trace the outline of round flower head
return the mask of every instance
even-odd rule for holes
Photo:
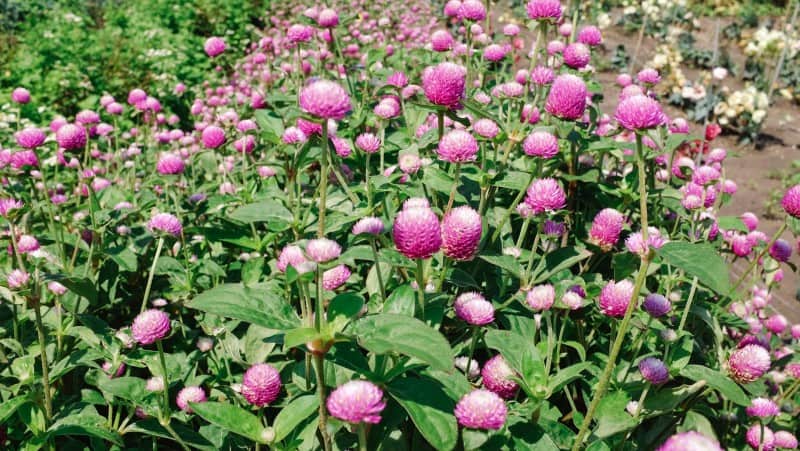
[[[34,150],[27,149],[15,152],[10,156],[10,165],[15,169],[24,169],[30,167],[38,167],[39,161],[37,156]]]
[[[695,431],[688,431],[673,435],[659,447],[657,451],[723,451],[720,445],[715,440]]]
[[[157,173],[164,175],[171,175],[183,173],[185,167],[183,159],[178,155],[173,153],[169,153],[162,156],[156,164]]]
[[[325,8],[320,11],[317,18],[317,22],[320,27],[327,28],[331,28],[336,27],[339,23],[339,18],[338,13],[334,10],[330,8]]]
[[[746,432],[746,441],[754,450],[773,451],[775,448],[774,432],[767,426],[763,426],[764,433],[762,438],[762,425],[757,423],[750,426]]]
[[[19,146],[28,149],[34,149],[40,146],[44,143],[46,136],[42,130],[34,127],[26,128],[16,133],[15,136],[16,141]]]
[[[482,137],[489,139],[493,139],[498,135],[500,131],[499,127],[492,119],[483,118],[476,121],[473,125],[473,129],[475,133]]]
[[[444,216],[441,226],[442,236],[442,248],[444,255],[454,260],[465,261],[471,260],[475,255],[478,249],[480,242],[482,230],[482,223],[481,216],[475,210],[468,206],[460,206],[453,209]]]
[[[779,335],[786,331],[789,326],[789,323],[786,317],[780,314],[774,314],[767,319],[764,323],[767,329],[774,333]]]
[[[405,88],[408,84],[408,79],[405,73],[400,71],[396,71],[387,77],[386,84],[398,88]]]
[[[454,413],[460,425],[467,428],[498,430],[505,424],[507,413],[507,408],[503,399],[493,392],[488,390],[481,389],[477,389],[463,396],[456,405]]]
[[[335,82],[326,80],[318,80],[302,88],[299,95],[299,104],[302,110],[314,116],[321,118],[339,120],[343,118],[351,109],[351,100],[348,94],[342,86]]]
[[[56,141],[60,147],[66,150],[75,150],[82,149],[85,147],[87,140],[87,134],[86,130],[83,126],[76,124],[63,124],[56,132]]]
[[[225,133],[223,129],[219,127],[214,125],[210,125],[203,129],[201,138],[205,148],[212,149],[220,147],[225,141]]]
[[[478,326],[482,326],[491,323],[494,319],[494,306],[479,294],[472,292],[461,294],[457,297],[454,303],[454,308],[457,316],[469,324]]]
[[[782,199],[782,205],[787,214],[796,218],[800,218],[800,183],[790,188],[785,194]]]
[[[758,397],[751,400],[751,404],[746,409],[747,415],[751,417],[766,418],[777,416],[780,412],[779,406],[773,401],[767,398]]]
[[[460,103],[465,93],[466,75],[466,69],[462,66],[448,62],[444,62],[435,66],[427,67],[422,74],[422,86],[426,97],[433,104],[447,107],[453,109],[460,107]]]
[[[418,172],[422,165],[422,161],[417,154],[406,153],[408,154],[401,154],[398,159],[398,166],[403,173],[407,174],[414,174]]]
[[[318,263],[323,263],[338,258],[341,253],[341,246],[335,241],[325,238],[314,239],[309,240],[306,246],[306,252],[311,259],[312,260]]]
[[[653,357],[650,357],[643,359],[639,362],[638,367],[643,379],[644,379],[654,385],[661,385],[669,380],[669,372],[664,362],[657,358]]]
[[[331,393],[326,402],[328,410],[332,416],[349,423],[367,423],[378,424],[381,419],[380,415],[387,404],[383,400],[383,391],[373,383],[362,380],[352,380],[338,387]]]
[[[352,233],[356,235],[364,234],[377,235],[381,234],[384,230],[384,226],[383,221],[376,217],[365,217],[356,222],[352,229]]]
[[[753,231],[758,228],[759,220],[755,214],[751,212],[744,212],[740,217],[741,220],[748,229],[749,231]]]
[[[641,130],[654,128],[666,123],[666,117],[663,112],[660,104],[655,100],[647,96],[641,95],[637,95],[622,100],[618,105],[615,114],[615,118],[621,126],[629,130]]]
[[[553,40],[548,43],[546,48],[548,56],[553,56],[562,53],[566,45],[561,41],[557,40]]]
[[[566,205],[566,196],[563,190],[556,180],[551,178],[536,179],[527,190],[525,202],[533,210],[534,214],[540,214],[544,212],[550,212],[558,210],[562,208]]]
[[[481,21],[485,19],[486,15],[486,11],[483,2],[479,0],[463,0],[459,13],[460,17],[463,19],[475,21]]]
[[[136,316],[131,327],[131,333],[134,339],[139,343],[143,345],[148,345],[164,338],[170,332],[170,320],[168,315],[164,311],[153,309],[148,309]]]
[[[658,249],[662,247],[666,242],[659,230],[654,227],[648,227],[648,238],[646,243],[641,231],[632,234],[626,239],[625,244],[628,251],[632,253],[637,254],[642,257],[646,256],[650,252],[650,248]]]
[[[491,44],[484,49],[483,54],[484,58],[488,61],[494,62],[498,62],[502,60],[506,56],[506,52],[502,45],[495,44]]]
[[[314,33],[314,29],[310,26],[302,24],[293,24],[288,28],[287,33],[287,38],[291,43],[296,44],[302,42],[307,42],[311,40]]]
[[[771,360],[768,350],[761,346],[756,344],[749,344],[734,351],[729,358],[728,365],[731,378],[737,382],[746,384],[755,381],[765,374],[769,369],[771,365]]]
[[[373,153],[377,152],[380,148],[381,144],[380,139],[375,135],[371,133],[362,133],[357,137],[355,141],[355,145],[360,149],[366,153]]]
[[[514,371],[510,368],[502,356],[499,354],[486,362],[481,372],[484,387],[489,390],[497,394],[501,397],[507,399],[513,398],[516,394],[519,387],[517,383],[509,378],[515,375]]]
[[[426,198],[420,197],[413,197],[406,200],[403,204],[403,210],[414,208],[430,208],[430,203]]]
[[[289,265],[295,267],[306,262],[307,260],[301,248],[295,245],[287,245],[282,250],[278,258],[276,265],[280,272],[285,272]]]
[[[607,283],[601,291],[599,298],[599,304],[601,312],[607,316],[616,317],[623,317],[633,294],[634,286],[630,281],[624,280],[617,282],[612,280]]]
[[[585,82],[580,78],[571,74],[562,74],[555,79],[552,85],[546,101],[546,110],[551,114],[562,119],[569,120],[574,120],[579,119],[583,116],[586,106],[587,88]]]
[[[451,50],[455,42],[451,34],[446,30],[441,30],[437,30],[432,33],[430,37],[431,46],[434,51],[439,52],[445,52]]]
[[[22,288],[26,286],[30,278],[29,274],[26,271],[18,269],[13,269],[7,276],[6,280],[9,288],[14,289],[18,289]]]
[[[589,235],[589,241],[605,251],[609,251],[617,242],[624,223],[624,218],[623,214],[616,210],[611,208],[607,208],[600,211],[595,217],[592,224]]]
[[[24,204],[23,202],[15,199],[9,198],[0,198],[0,217],[8,218],[11,213],[22,208]]]
[[[11,98],[14,103],[21,104],[26,104],[30,102],[31,98],[30,92],[26,89],[22,87],[18,87],[12,91]]]
[[[637,78],[641,84],[642,83],[653,85],[657,84],[662,80],[657,70],[650,68],[646,68],[642,70],[637,74]]]
[[[171,214],[167,213],[158,213],[151,218],[147,225],[151,232],[162,232],[177,237],[181,236],[182,230],[182,226],[178,218]]]
[[[566,65],[575,69],[580,69],[588,65],[591,57],[591,53],[588,46],[579,42],[571,43],[564,49],[563,54],[564,62]]]
[[[212,58],[217,56],[221,54],[225,51],[226,47],[224,40],[218,37],[210,37],[205,41],[204,46],[204,50],[207,55]]]
[[[555,291],[553,286],[549,284],[536,286],[529,290],[526,295],[526,302],[536,312],[549,310],[552,306],[555,300]]]
[[[203,403],[207,401],[206,393],[201,387],[195,386],[189,386],[182,389],[178,394],[176,399],[176,403],[180,409],[189,414],[194,413],[189,404],[190,403]]]
[[[34,252],[40,248],[38,240],[34,237],[30,235],[21,235],[17,241],[17,249],[19,252],[24,254]]]
[[[526,9],[528,17],[533,20],[547,20],[555,22],[562,17],[562,6],[560,0],[529,0],[526,5]]]
[[[556,136],[551,133],[544,131],[535,131],[526,137],[522,144],[523,151],[526,155],[548,159],[553,157],[558,153],[559,149],[558,140]]]
[[[308,139],[306,135],[303,131],[296,127],[291,126],[285,129],[281,139],[284,144],[292,144],[305,143]]]
[[[602,34],[600,30],[595,26],[589,25],[590,26],[585,26],[578,32],[577,41],[589,46],[599,46],[602,42]]]
[[[438,145],[437,153],[440,159],[452,163],[463,163],[475,160],[479,147],[475,138],[468,132],[460,129],[456,129],[449,132],[444,135]]]
[[[258,407],[262,407],[271,403],[278,397],[281,389],[281,381],[279,372],[271,366],[265,363],[260,363],[250,367],[243,376],[241,393],[248,402]]]
[[[651,293],[645,297],[643,304],[644,309],[653,317],[662,317],[671,311],[671,302],[666,297],[656,293]]]
[[[537,66],[531,73],[531,81],[535,84],[541,86],[547,85],[553,82],[555,77],[553,69],[545,66]]]
[[[395,218],[393,228],[393,240],[399,252],[411,259],[427,259],[441,248],[442,244],[441,229],[438,218],[431,208],[417,207],[415,208],[404,208]]]
[[[775,447],[779,448],[790,449],[796,449],[798,446],[798,441],[795,435],[788,431],[782,431],[784,430],[774,432],[774,443]]]
[[[325,290],[332,291],[343,285],[351,275],[351,272],[347,266],[342,264],[334,267],[324,272],[322,285]]]

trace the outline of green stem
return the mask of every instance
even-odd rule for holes
[[[140,309],[140,313],[145,311],[149,297],[155,272],[156,266],[162,250],[164,242],[164,238],[160,236],[158,239],[157,244],[156,251],[150,269],[142,301],[142,304]]]
[[[473,334],[469,349],[467,365],[465,369],[465,375],[468,381],[470,378],[470,369],[474,353],[475,348],[480,334],[480,329],[476,326],[472,326],[472,332]]]
[[[416,276],[418,295],[418,301],[420,306],[421,312],[421,316],[424,322],[425,310],[425,292],[424,269],[424,259],[416,259],[417,267]]]
[[[367,437],[367,427],[366,423],[362,422],[357,426],[358,430],[359,444],[359,451],[367,451],[368,449],[367,444],[368,446]]]
[[[385,285],[383,279],[382,273],[381,266],[379,262],[379,256],[377,246],[374,238],[370,238],[370,242],[376,267],[376,273],[378,280],[382,299],[385,304],[387,299]]]
[[[164,418],[165,422],[169,423],[170,414],[170,410],[169,391],[169,384],[167,368],[165,359],[164,355],[163,346],[160,340],[156,342],[159,355],[159,360],[161,367],[163,383],[163,410],[162,415]]]
[[[490,243],[495,241],[500,236],[503,227],[508,220],[512,212],[516,209],[517,205],[521,202],[526,193],[528,188],[534,180],[536,176],[536,172],[532,172],[532,173],[528,182],[519,192],[517,196],[509,207],[505,212],[493,234],[491,238]]]
[[[461,165],[457,162],[455,165],[455,171],[453,183],[449,197],[449,198],[445,211],[445,215],[451,210],[455,197],[460,179],[460,169]]]
[[[38,338],[40,349],[40,355],[42,367],[42,381],[44,394],[45,420],[48,426],[53,416],[51,392],[47,354],[45,332],[40,309],[40,303],[35,299],[33,307]]]
[[[438,110],[437,112],[438,126],[438,141],[441,141],[442,138],[444,133],[444,110]]]
[[[370,213],[372,209],[372,199],[370,181],[370,159],[371,153],[366,153],[365,172],[366,193],[367,199],[367,209]],[[383,154],[381,150],[381,157]]]
[[[325,451],[331,451],[332,447],[331,438],[327,430],[327,420],[326,395],[324,369],[324,356],[320,354],[314,354],[313,357],[317,382],[317,392],[319,399],[319,429],[322,439]]]
[[[318,237],[323,237],[325,232],[325,224],[326,202],[327,195],[328,173],[328,136],[327,123],[323,122],[322,127],[321,163],[320,190],[318,221]]]

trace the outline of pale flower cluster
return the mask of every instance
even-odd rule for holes
[[[660,87],[674,93],[681,93],[684,86],[687,85],[687,79],[681,68],[683,58],[676,45],[662,44],[655,49],[653,57],[645,66],[658,70],[662,77],[662,81],[659,83]]]
[[[760,124],[766,116],[767,110],[769,106],[769,101],[766,93],[759,91],[754,85],[748,85],[745,89],[732,92],[722,101],[715,106],[714,111],[720,125],[725,126],[729,125],[740,126],[747,125],[743,122],[750,120],[756,124]]]
[[[770,30],[765,27],[761,27],[748,39],[743,42],[744,53],[749,56],[759,58],[772,58],[777,56],[788,44],[787,59],[793,58],[800,50],[800,40],[794,39],[782,31],[778,30]]]
[[[623,0],[623,15],[631,15],[640,12],[647,17],[648,22],[653,23],[659,23],[664,21],[675,8],[684,7],[687,5],[687,0]]]

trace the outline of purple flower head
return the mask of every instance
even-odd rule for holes
[[[618,104],[615,114],[615,118],[622,127],[632,131],[648,129],[657,127],[666,123],[667,119],[663,112],[660,104],[655,100],[647,96],[641,95],[626,98]]]
[[[0,217],[8,218],[11,213],[22,208],[24,204],[23,202],[12,198],[0,198]]]
[[[243,377],[241,393],[248,402],[258,407],[262,407],[271,403],[278,397],[282,386],[279,372],[273,367],[265,363],[260,363],[252,366],[246,371]]]
[[[444,62],[434,66],[427,67],[423,72],[422,77],[423,90],[428,100],[433,104],[447,107],[453,109],[460,107],[460,103],[465,93],[466,75],[466,69],[462,66],[452,63]]]
[[[555,211],[563,208],[566,204],[566,196],[563,190],[556,180],[551,178],[536,179],[527,190],[525,199],[525,203],[532,208],[534,214],[538,214]]]
[[[203,144],[205,148],[212,149],[220,147],[225,141],[225,133],[223,129],[215,125],[210,125],[203,129],[201,137]]]
[[[758,397],[751,400],[751,404],[746,409],[746,414],[751,417],[766,418],[777,416],[780,412],[779,406],[773,401],[767,398]]]
[[[14,103],[21,104],[26,104],[30,102],[31,98],[30,92],[26,89],[22,87],[18,87],[12,91],[11,98]]]
[[[184,170],[185,165],[183,159],[179,155],[172,153],[166,153],[157,161],[156,168],[158,173],[164,175],[170,175],[181,174]]]
[[[358,148],[366,153],[373,153],[377,152],[380,148],[381,144],[380,139],[375,135],[371,133],[362,133],[355,139],[355,144]]]
[[[537,85],[542,86],[552,83],[555,77],[553,69],[545,66],[536,66],[531,73],[530,77],[532,82]]]
[[[643,379],[654,385],[661,385],[669,380],[669,372],[664,362],[657,358],[653,357],[643,358],[639,363],[638,367]]]
[[[657,84],[662,80],[657,70],[650,68],[645,68],[638,73],[637,76],[638,82],[651,85]]]
[[[381,413],[386,406],[383,396],[383,391],[377,386],[369,381],[359,380],[352,380],[336,388],[329,396],[326,403],[328,410],[333,417],[353,424],[362,423],[378,424],[381,419]]]
[[[216,37],[210,37],[205,41],[204,46],[204,50],[207,55],[212,58],[217,56],[223,53],[226,49],[226,45],[223,39]]]
[[[373,235],[377,235],[382,234],[385,228],[382,220],[376,217],[366,217],[361,219],[355,223],[352,229],[352,233],[355,235],[366,234]]]
[[[731,378],[737,382],[745,384],[755,381],[765,374],[769,369],[771,365],[771,359],[768,350],[761,346],[756,344],[749,344],[734,351],[729,358],[728,365]]]
[[[782,199],[782,205],[787,214],[796,218],[800,218],[800,183],[788,189]]]
[[[437,151],[440,159],[452,163],[464,163],[474,161],[478,152],[479,148],[478,144],[475,138],[468,132],[460,129],[456,129],[449,132],[444,135],[439,143]]]
[[[302,42],[307,42],[311,40],[314,33],[314,29],[310,26],[302,24],[293,24],[288,28],[287,33],[287,38],[291,43],[296,44]]]
[[[489,390],[506,399],[510,399],[515,396],[519,387],[517,383],[509,378],[515,375],[514,371],[510,368],[502,356],[499,354],[490,359],[485,363],[481,372],[484,387]]]
[[[548,95],[546,103],[546,110],[551,114],[562,119],[569,120],[575,120],[579,119],[583,116],[586,106],[587,88],[585,82],[580,78],[571,74],[562,74],[555,79]]]
[[[306,245],[306,252],[311,259],[312,260],[318,263],[324,263],[338,258],[341,253],[341,246],[335,241],[325,238],[310,239]]]
[[[571,43],[564,49],[563,53],[564,63],[568,66],[575,69],[579,69],[583,68],[589,64],[591,57],[591,52],[588,46],[579,42]]]
[[[657,451],[723,451],[718,442],[696,431],[688,431],[673,435],[660,446]]]
[[[336,27],[339,23],[339,18],[338,13],[334,10],[330,8],[323,8],[319,13],[316,19],[319,26],[325,28],[331,28]]]
[[[498,125],[492,120],[487,118],[482,118],[473,123],[473,129],[475,133],[484,138],[491,139],[495,138],[499,134],[500,130]]]
[[[393,228],[393,238],[398,251],[407,257],[413,259],[425,259],[430,257],[442,247],[441,229],[438,217],[429,207],[406,207],[395,217]]]
[[[325,290],[334,291],[345,283],[352,273],[346,265],[341,264],[323,272],[323,278],[322,285]]]
[[[602,42],[602,32],[595,26],[590,25],[582,27],[578,33],[577,38],[578,42],[582,43],[588,46],[599,46]]]
[[[753,450],[774,451],[775,447],[773,431],[769,427],[763,426],[764,432],[762,438],[761,424],[757,423],[749,427],[745,436],[747,443],[751,446]]]
[[[276,266],[280,272],[285,272],[289,266],[297,267],[299,265],[308,262],[301,248],[295,245],[287,245],[282,250],[277,260]]]
[[[555,302],[555,291],[553,285],[547,284],[536,286],[529,290],[526,295],[526,302],[533,310],[537,312],[549,310]]]
[[[774,443],[775,447],[779,448],[790,449],[796,449],[798,446],[798,440],[795,435],[788,431],[780,430],[782,431],[774,431]]]
[[[472,292],[464,293],[457,297],[454,303],[454,308],[457,316],[469,324],[478,326],[482,326],[491,323],[494,319],[494,309],[493,305],[478,293]]]
[[[523,150],[526,155],[548,159],[554,157],[559,152],[559,146],[557,137],[551,133],[546,131],[535,131],[527,136],[522,145]]]
[[[156,213],[150,220],[147,225],[148,229],[153,233],[160,232],[171,235],[178,238],[182,232],[182,225],[179,219],[173,215],[168,213]]]
[[[643,307],[652,317],[662,317],[671,311],[671,302],[665,296],[655,293],[651,293],[644,298]]]
[[[484,20],[486,16],[486,10],[482,1],[480,0],[463,0],[459,12],[459,16],[463,19],[470,20],[478,22]]]
[[[352,109],[350,97],[343,87],[336,82],[325,80],[318,80],[307,85],[301,89],[299,96],[299,104],[302,110],[318,118],[340,120]]]
[[[442,248],[444,255],[452,259],[462,261],[472,260],[477,252],[481,237],[482,229],[482,220],[478,212],[468,206],[461,206],[452,209],[444,217],[441,225],[442,237]]]
[[[28,127],[16,133],[15,136],[16,141],[19,146],[28,149],[34,149],[42,145],[46,138],[45,133],[40,129],[33,127]]]
[[[203,403],[207,401],[207,397],[205,392],[200,386],[189,386],[182,389],[178,394],[176,398],[176,403],[180,409],[189,414],[194,413],[189,403]]]
[[[777,239],[769,249],[769,253],[776,261],[783,262],[787,262],[791,256],[792,252],[792,248],[791,244],[787,241],[782,239]]]
[[[607,208],[600,211],[595,217],[592,224],[589,235],[589,241],[607,252],[617,243],[625,220],[624,216],[617,210],[611,208]]]
[[[171,327],[169,316],[163,311],[154,309],[150,309],[143,312],[136,316],[131,327],[131,333],[134,339],[139,343],[143,345],[151,344],[164,338],[169,332]]]
[[[529,0],[526,6],[526,9],[528,17],[533,20],[545,20],[554,22],[561,18],[562,14],[562,6],[560,0]]]
[[[6,280],[9,288],[14,289],[20,289],[25,287],[28,283],[30,279],[29,275],[26,271],[19,269],[14,269],[7,275]]]
[[[493,392],[488,390],[481,389],[477,389],[463,396],[456,405],[454,413],[460,425],[467,428],[496,430],[501,428],[505,424],[507,413],[507,408],[503,399]]]
[[[620,318],[624,316],[633,294],[634,286],[629,280],[624,280],[617,282],[612,280],[607,283],[601,291],[599,298],[599,304],[601,312],[608,316]]]
[[[66,150],[75,150],[82,149],[85,147],[87,140],[87,134],[86,130],[83,126],[76,124],[69,124],[69,123],[61,126],[56,132],[56,141],[60,147]]]

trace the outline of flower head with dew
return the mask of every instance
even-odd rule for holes
[[[505,423],[507,414],[507,408],[503,399],[495,393],[491,391],[483,389],[477,389],[463,396],[456,405],[454,413],[459,424],[464,427],[474,429],[479,429],[496,430],[502,428]]]
[[[300,90],[299,97],[299,105],[302,110],[318,118],[340,120],[352,109],[351,100],[348,94],[342,86],[335,82],[326,80],[317,80],[307,85]]]
[[[382,412],[387,405],[383,398],[383,391],[377,386],[371,382],[362,380],[352,380],[338,387],[331,393],[326,402],[327,408],[332,416],[346,422],[354,424],[363,423],[369,423],[376,424],[380,422]]]

